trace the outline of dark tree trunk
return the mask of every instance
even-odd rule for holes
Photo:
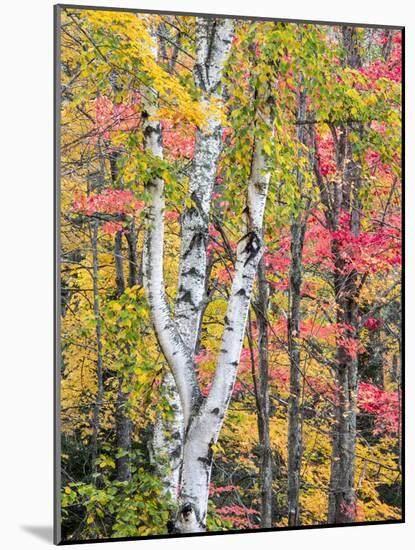
[[[125,392],[123,388],[126,376],[123,372],[117,372],[118,384],[115,419],[115,424],[117,451],[116,466],[117,480],[122,481],[131,480],[130,460],[132,423],[128,413],[128,392]],[[116,280],[116,293],[117,299],[121,297],[125,291],[124,261],[123,252],[123,231],[119,231],[115,234],[114,247],[114,257]],[[133,276],[135,277],[136,262],[136,241],[131,238],[131,227],[134,231],[134,221],[129,222],[130,230],[127,235],[129,272],[128,286],[133,286],[136,279],[131,277],[131,272],[133,268]],[[110,154],[111,179],[114,186],[119,185],[122,190],[124,187],[122,179],[118,182],[119,176],[118,164],[119,152],[115,152]],[[126,221],[125,215],[123,215],[121,220]],[[133,254],[133,258],[134,268],[131,267]]]
[[[119,386],[117,395],[116,412],[116,425],[117,447],[119,455],[116,462],[117,472],[117,479],[121,481],[131,480],[130,459],[129,454],[131,450],[131,432],[132,424],[128,414],[127,405],[128,407],[128,393],[123,391],[123,386],[124,378],[121,374],[118,378]]]
[[[357,300],[358,296],[357,273],[345,263],[341,249],[341,245],[335,237],[332,242],[332,252],[335,268],[333,283],[337,310],[336,320],[339,326],[344,328],[342,336],[338,338],[336,352],[336,379],[337,391],[335,413],[335,423],[333,435],[328,518],[328,523],[349,523],[355,521],[356,513],[356,500],[354,488],[356,432],[356,419],[358,372],[358,362],[356,357],[351,355],[344,343],[345,339],[352,341],[358,339],[358,307]],[[328,225],[335,231],[338,227],[340,212],[350,213],[350,230],[355,237],[359,234],[361,205],[359,199],[361,167],[356,160],[354,148],[348,136],[349,130],[362,132],[361,125],[354,123],[340,128],[340,135],[336,141],[336,159],[338,172],[342,174],[342,181],[340,185],[336,184],[336,196],[331,214],[328,218]],[[345,65],[355,69],[361,67],[362,63],[356,31],[353,27],[343,27],[343,42],[346,53]],[[336,136],[336,130],[332,128],[333,135]]]
[[[339,327],[344,327],[342,336],[338,337],[336,351],[336,380],[337,390],[333,439],[328,516],[328,523],[350,523],[356,520],[356,498],[354,486],[355,466],[357,390],[358,386],[358,360],[344,344],[346,340],[358,342],[358,297],[359,291],[356,271],[345,263],[341,249],[341,245],[335,237],[332,242],[332,253],[335,266],[334,279],[334,288],[337,312],[336,319]],[[348,136],[349,130],[362,134],[362,125],[358,123],[351,123],[341,128],[342,146],[337,148],[337,169],[342,175],[342,181],[338,189],[339,199],[336,203],[336,210],[331,218],[333,231],[337,229],[341,211],[350,213],[350,229],[353,236],[358,236],[360,229],[360,220],[361,206],[359,196],[361,181],[361,167],[352,143]],[[356,29],[351,27],[343,27],[343,42],[346,53],[345,65],[355,69],[362,66],[358,39]]]
[[[349,523],[355,521],[356,507],[354,486],[355,466],[357,383],[357,375],[358,363],[357,358],[351,356],[346,348],[342,343],[344,338],[353,340],[357,339],[357,306],[356,277],[354,273],[349,273],[346,277],[342,272],[344,268],[336,242],[333,245],[333,255],[336,259],[335,287],[337,311],[337,324],[349,327],[338,341],[336,352],[336,376],[337,390],[332,455],[328,519],[329,523]]]
[[[116,277],[116,293],[118,298],[124,293],[125,287],[123,267],[122,244],[122,231],[118,231],[115,235],[114,250],[114,257]]]
[[[300,355],[300,343],[299,345],[301,310],[300,312],[302,272],[302,256],[305,228],[305,223],[295,222],[291,226],[291,239],[290,294],[290,307],[288,323],[288,345],[290,360],[290,386],[288,432],[288,522],[290,526],[299,525],[299,505],[300,475],[302,448],[302,442],[300,410],[301,386]]]
[[[374,383],[383,390],[385,381],[384,372],[384,360],[383,360],[385,352],[384,345],[381,338],[381,328],[376,328],[369,331],[369,343],[368,347],[369,355],[366,372],[366,378]]]
[[[261,494],[261,527],[268,528],[272,526],[272,452],[270,443],[269,422],[270,411],[269,388],[268,343],[268,314],[267,316],[269,298],[268,293],[268,286],[265,275],[265,265],[263,256],[258,267],[258,296],[256,304],[256,313],[258,329],[258,349],[259,371],[259,381],[257,395],[258,409],[258,428],[260,447],[260,472]]]
[[[396,383],[398,382],[400,377],[399,368],[399,355],[398,353],[394,353],[392,359],[392,365],[390,373],[390,378],[392,383]]]
[[[142,275],[140,278],[140,271],[138,263],[137,244],[137,229],[133,218],[129,224],[128,231],[126,234],[126,238],[128,245],[128,286],[132,287],[136,285],[142,285]]]
[[[118,385],[115,420],[116,430],[117,454],[119,455],[116,460],[117,474],[118,481],[125,481],[131,479],[130,462],[129,454],[131,450],[131,420],[128,414],[128,393],[124,391],[123,387],[125,380],[125,376],[122,372],[118,372]],[[125,291],[124,268],[122,242],[123,231],[118,231],[115,236],[114,251],[115,261],[116,279],[117,297],[120,298]]]
[[[300,402],[301,394],[300,347],[300,332],[301,310],[302,259],[307,217],[307,211],[304,216],[294,215],[291,224],[291,259],[289,277],[289,305],[288,328],[288,345],[290,365],[290,393],[288,411],[288,485],[287,489],[288,511],[288,524],[292,526],[299,525],[300,521],[299,504],[301,463],[302,453],[302,423]],[[307,120],[307,99],[303,76],[300,74],[297,97],[297,120]],[[300,145],[308,146],[308,139],[314,140],[314,132],[309,132],[305,125],[298,125],[297,138]],[[297,169],[296,179],[299,193],[303,195],[303,176],[301,170]],[[313,156],[309,160],[313,162]],[[304,154],[300,151],[299,155]]]
[[[382,46],[382,56],[385,61],[388,61],[389,58],[392,50],[392,44],[393,34],[391,30],[386,30],[384,31],[385,35],[385,40]]]
[[[93,304],[95,323],[96,347],[96,352],[97,356],[96,363],[97,390],[93,409],[92,422],[92,437],[91,441],[92,451],[92,471],[96,472],[96,459],[98,458],[99,446],[100,415],[104,393],[103,374],[102,345],[102,336],[101,317],[98,284],[99,269],[98,258],[98,228],[99,222],[95,220],[92,227],[92,235],[91,239],[93,260]]]

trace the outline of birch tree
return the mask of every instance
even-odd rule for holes
[[[199,325],[205,286],[207,226],[214,180],[220,149],[221,132],[220,123],[210,119],[207,131],[198,133],[192,173],[189,183],[189,193],[194,203],[182,215],[182,242],[179,273],[179,285],[175,316],[170,313],[166,298],[163,277],[163,253],[164,233],[163,220],[164,198],[164,181],[155,177],[147,186],[151,198],[148,213],[145,259],[145,275],[149,301],[156,333],[162,350],[174,377],[183,413],[184,427],[183,452],[178,500],[179,508],[172,530],[182,533],[205,531],[209,484],[212,465],[213,447],[217,441],[233,390],[242,347],[253,284],[263,249],[262,225],[270,177],[264,145],[272,138],[273,110],[272,81],[268,81],[261,92],[254,121],[257,130],[253,145],[250,175],[246,185],[246,204],[244,212],[244,230],[237,247],[235,271],[226,313],[221,347],[210,391],[206,398],[202,398],[197,380],[194,359],[195,336]],[[197,19],[197,52],[195,70],[196,80],[205,93],[214,94],[220,83],[220,74],[230,46],[233,26],[231,20],[213,21]],[[160,124],[148,117],[144,129],[146,150],[157,156],[161,156]]]
[[[181,244],[178,285],[174,314],[175,323],[179,326],[181,340],[180,344],[184,346],[188,360],[193,362],[205,298],[209,212],[222,144],[222,125],[219,117],[210,117],[207,121],[206,126],[197,130],[194,154],[189,182],[188,197],[191,205],[185,207],[181,217]],[[218,20],[201,18],[197,20],[196,41],[196,57],[194,69],[194,82],[202,95],[201,102],[203,108],[214,103],[219,106],[223,101],[222,72],[229,52],[233,29],[233,20]],[[157,419],[153,441],[153,451],[156,456],[163,457],[159,470],[163,471],[164,483],[174,501],[177,498],[185,419],[181,401],[174,377],[171,372],[167,372],[164,379],[164,390],[172,415],[172,419],[166,420],[160,415]],[[151,143],[147,143],[150,152],[161,157],[163,153],[160,145],[156,151]],[[161,137],[161,128],[158,124],[157,131]],[[196,391],[195,400],[200,397]]]

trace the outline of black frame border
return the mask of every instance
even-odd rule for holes
[[[53,188],[54,204],[53,221],[54,249],[53,253],[54,263],[54,321],[53,325],[54,359],[54,393],[53,397],[54,409],[53,419],[54,447],[54,474],[53,541],[56,546],[112,542],[186,538],[287,531],[303,531],[319,529],[399,524],[405,523],[406,511],[406,492],[405,441],[406,427],[405,420],[406,400],[405,371],[406,367],[405,354],[405,288],[406,284],[405,269],[405,199],[405,75],[406,71],[405,56],[405,26],[378,24],[357,23],[320,20],[310,20],[196,12],[188,12],[70,4],[54,4],[53,9],[53,46],[54,50],[53,67],[53,115],[54,119],[53,140],[53,171],[54,177]],[[397,30],[402,33],[402,65],[401,142],[401,182],[402,202],[401,206],[402,218],[401,226],[402,232],[401,244],[402,256],[401,279],[401,401],[402,413],[401,436],[402,483],[401,506],[402,515],[400,519],[396,519],[338,524],[309,525],[222,531],[201,533],[153,535],[130,537],[114,537],[102,539],[61,540],[61,500],[60,496],[61,476],[61,433],[60,412],[61,394],[60,390],[61,380],[61,327],[60,322],[61,312],[60,255],[61,251],[60,226],[61,180],[60,166],[61,160],[61,89],[60,84],[61,62],[60,50],[61,46],[60,33],[61,11],[66,9],[76,9],[90,11],[103,11],[182,16],[199,16],[215,18],[226,18],[242,20],[283,22],[298,24],[311,24],[323,26],[346,26]]]

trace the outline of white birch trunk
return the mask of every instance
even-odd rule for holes
[[[193,202],[194,206],[185,209],[181,218],[181,244],[178,285],[174,317],[182,339],[192,360],[194,356],[204,299],[207,263],[208,220],[212,195],[222,143],[222,127],[219,120],[213,117],[208,120],[206,128],[197,130],[195,148],[189,184],[188,196]],[[167,420],[160,414],[155,423],[152,445],[153,457],[165,486],[173,500],[177,499],[177,494],[182,453],[184,422],[179,395],[173,378],[168,374],[164,377],[162,390],[173,412],[173,419]],[[225,20],[213,25],[213,20],[206,20],[202,18],[197,21],[197,57],[195,71],[195,81],[203,93],[203,103],[208,105],[213,97],[219,107],[222,101],[222,90],[218,88],[221,82],[224,63],[229,52],[233,26],[233,21]]]
[[[168,370],[163,379],[163,397],[167,400],[170,411],[168,419],[161,414],[159,414],[156,419],[150,447],[150,457],[151,463],[155,466],[159,479],[161,479],[164,489],[174,503],[177,499],[182,459],[182,454],[183,432],[184,422],[180,398],[172,372]]]
[[[237,246],[237,258],[234,277],[226,314],[221,348],[213,381],[210,391],[197,414],[192,418],[185,438],[179,502],[180,508],[175,527],[175,532],[186,533],[205,531],[209,485],[211,472],[213,453],[212,446],[217,442],[226,412],[228,408],[236,378],[244,337],[252,290],[259,262],[263,253],[262,225],[270,177],[267,170],[262,141],[256,139],[247,195],[247,224],[245,233]]]
[[[156,333],[162,350],[167,360],[169,356],[176,355],[180,363],[191,360],[185,353],[178,353],[176,347],[183,348],[183,343],[178,336],[178,331],[174,324],[166,301],[163,274],[164,226],[164,182],[156,177],[149,185],[153,199],[148,215],[148,224],[143,255],[144,282],[146,287]],[[179,363],[174,371],[169,369],[163,378],[162,391],[170,409],[170,414],[168,418],[161,413],[156,416],[152,438],[148,445],[151,462],[154,466],[165,491],[174,504],[177,500],[181,462],[184,425],[185,421],[182,402],[186,408],[188,416],[191,408],[191,403],[198,398],[198,388],[193,377],[191,383],[195,388],[193,395],[187,394],[182,398],[177,388],[176,379],[180,379],[183,387],[187,376],[178,373]],[[155,119],[156,100],[152,104],[146,92],[143,96],[144,146],[151,156],[163,158],[161,124]],[[150,30],[153,40],[153,58],[158,59],[158,39],[154,30]],[[152,260],[150,254],[157,255],[157,261]],[[148,121],[150,115],[153,122]]]
[[[166,299],[163,269],[164,245],[164,210],[165,206],[164,193],[164,182],[160,177],[156,177],[147,184],[147,190],[150,196],[150,202],[147,212],[147,226],[145,243],[144,266],[145,283],[155,330],[163,353],[172,371],[179,393],[186,426],[193,408],[199,400],[200,396],[193,361],[173,319]],[[161,127],[159,122],[150,119],[151,111],[149,108],[144,119],[144,132],[145,148],[148,153],[156,157],[162,157]]]
[[[209,214],[213,190],[222,144],[222,124],[216,117],[210,117],[206,128],[197,130],[194,154],[189,184],[188,196],[193,202],[192,206],[185,208],[181,218],[181,246],[178,289],[175,312],[175,319],[180,325],[180,332],[192,355],[194,354],[203,304],[205,288]],[[213,99],[218,107],[223,103],[223,91],[221,87],[223,68],[229,52],[233,31],[233,21],[229,19],[216,20],[212,19],[198,18],[196,36],[196,61],[194,71],[194,81],[203,93],[202,103],[208,106]]]

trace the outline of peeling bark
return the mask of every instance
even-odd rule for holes
[[[164,377],[162,386],[163,396],[167,401],[170,411],[168,420],[160,413],[156,420],[152,437],[150,451],[150,455],[151,463],[155,465],[156,470],[159,477],[162,481],[164,489],[174,503],[177,499],[182,455],[183,427],[183,414],[180,399],[173,376],[168,369]]]
[[[181,246],[178,289],[175,311],[175,319],[180,323],[181,333],[191,353],[194,353],[203,305],[205,290],[209,215],[220,153],[222,148],[222,126],[220,121],[215,118],[210,118],[206,128],[197,130],[192,168],[189,180],[188,196],[192,201],[192,206],[184,208],[181,218]],[[195,83],[203,92],[202,103],[208,104],[213,98],[219,106],[223,100],[223,92],[221,85],[223,68],[229,52],[233,28],[233,21],[225,18],[221,20],[198,18],[196,37],[196,62],[194,72]]]

